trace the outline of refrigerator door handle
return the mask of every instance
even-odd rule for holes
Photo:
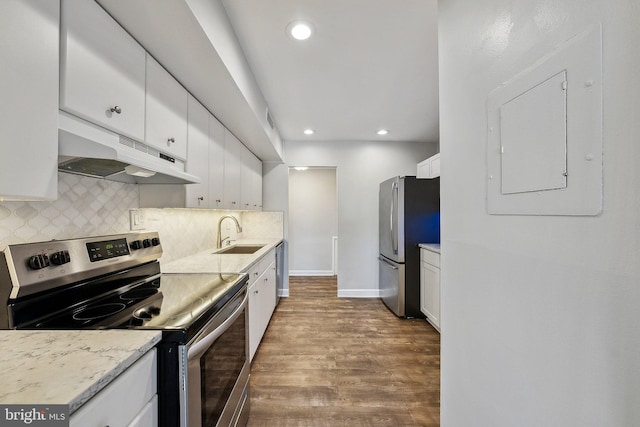
[[[389,267],[394,270],[398,270],[398,267],[397,267],[385,259],[381,257],[379,257],[379,260],[384,263]]]
[[[391,202],[390,217],[390,227],[391,233],[393,254],[396,255],[398,254],[398,238],[397,233],[394,226],[394,212],[397,211],[398,197],[398,183],[393,181],[391,190],[392,192]]]

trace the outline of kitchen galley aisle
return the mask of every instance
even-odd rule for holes
[[[376,425],[383,426],[439,426],[440,354],[440,334],[423,319],[399,319],[378,299],[336,298],[336,277],[290,277],[290,297],[283,299],[277,308],[253,362],[251,372],[251,410],[248,426],[280,425],[333,426]]]

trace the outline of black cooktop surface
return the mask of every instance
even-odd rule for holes
[[[246,275],[230,274],[160,274],[151,280],[121,286],[106,293],[83,300],[75,301],[65,308],[40,318],[30,324],[20,326],[21,329],[111,329],[115,328],[136,329],[153,329],[179,332],[177,339],[185,340],[221,308],[246,285]],[[46,304],[45,300],[38,305]]]

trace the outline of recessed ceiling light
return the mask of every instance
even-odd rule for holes
[[[312,135],[316,132],[312,129],[305,129],[303,133],[306,135]]]
[[[311,36],[313,32],[313,28],[311,24],[307,22],[303,21],[295,21],[290,23],[287,27],[287,33],[292,37],[297,40],[302,41],[307,39]]]
[[[294,167],[295,170],[300,171],[305,171],[309,168],[305,166],[300,166],[298,167]]]
[[[389,134],[389,131],[386,129],[381,129],[377,131],[377,134],[382,136],[385,135]]]

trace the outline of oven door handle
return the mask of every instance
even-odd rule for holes
[[[190,361],[199,358],[213,343],[216,340],[239,318],[246,306],[248,295],[245,296],[242,302],[234,312],[219,326],[188,349],[187,358]]]

